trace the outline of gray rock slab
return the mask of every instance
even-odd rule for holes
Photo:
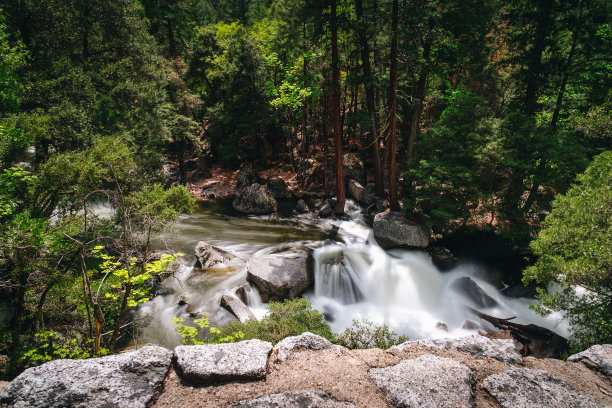
[[[462,277],[455,280],[451,283],[451,288],[468,298],[477,308],[488,308],[497,306],[498,303],[483,290],[474,280],[469,277]]]
[[[584,351],[573,355],[568,358],[568,361],[577,362],[587,359],[593,363],[606,375],[612,376],[612,344],[606,344],[602,345],[595,345]]]
[[[248,263],[248,269],[247,280],[252,284],[256,285],[258,289],[263,301],[274,300],[281,300],[289,298],[294,298],[302,294],[313,283],[313,275],[312,266],[309,261],[310,255],[306,249],[299,248],[286,253],[262,255],[251,258]]]
[[[396,407],[408,407],[415,408],[419,407],[460,408],[469,408],[473,407],[471,386],[474,380],[474,376],[468,367],[456,361],[446,358],[438,357],[430,354],[426,354],[415,359],[405,360],[394,366],[370,369],[369,376],[385,394],[388,402]]]
[[[252,380],[265,378],[268,358],[273,344],[256,339],[234,343],[207,345],[181,346],[175,347],[175,365],[180,376],[187,381],[194,383],[205,383],[245,379]]]
[[[404,218],[401,213],[393,211],[387,211],[375,215],[373,225],[374,236],[379,245],[384,249],[393,248],[413,248],[417,247],[424,248],[429,245],[430,236],[430,232],[427,227],[411,222]]]
[[[576,390],[567,382],[549,372],[542,370],[513,367],[507,371],[489,376],[482,382],[482,387],[494,397],[503,408],[548,408],[552,407],[559,408],[602,408],[607,406],[587,395]]]
[[[357,406],[351,403],[337,400],[324,392],[316,390],[310,390],[306,391],[289,392],[269,395],[255,399],[242,401],[228,406],[228,408],[267,408],[269,407],[282,408],[357,408]]]
[[[321,350],[333,348],[335,346],[329,341],[322,337],[309,332],[305,332],[298,336],[294,336],[288,337],[279,342],[273,349],[272,353],[275,357],[275,361],[284,361],[296,350],[302,349],[317,350]]]
[[[245,322],[251,320],[257,320],[255,316],[245,303],[236,297],[226,294],[221,297],[220,306],[229,311],[233,315],[241,322]]]
[[[245,264],[245,260],[232,252],[215,246],[201,240],[196,246],[195,253],[197,259],[194,267],[204,269],[204,270],[222,264],[229,267],[241,266]]]
[[[512,364],[523,364],[523,360],[516,348],[514,341],[509,339],[490,339],[486,337],[478,335],[472,335],[458,338],[449,338],[409,341],[396,346],[391,347],[391,350],[396,349],[401,349],[415,345],[423,345],[429,348],[439,350],[450,349],[465,352],[473,355],[478,358],[483,359],[487,357],[493,358],[502,362]]]
[[[277,201],[264,185],[258,184],[253,184],[239,191],[238,194],[232,203],[233,208],[238,211],[245,214],[252,214],[256,215],[273,213],[277,211]]]
[[[16,408],[67,407],[87,408],[96,407],[145,407],[162,391],[163,383],[172,361],[172,351],[156,346],[147,346],[137,350],[105,357],[81,360],[54,360],[37,367],[26,370],[11,382],[0,395],[0,405],[5,404]]]

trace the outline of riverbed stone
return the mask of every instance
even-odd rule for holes
[[[299,199],[296,206],[295,211],[300,214],[304,214],[310,212],[310,209],[306,203],[303,199]]]
[[[330,341],[322,337],[309,332],[305,332],[298,336],[287,337],[278,343],[273,349],[272,355],[274,356],[275,361],[280,362],[284,361],[296,350],[302,349],[315,350],[321,350],[333,348],[334,346]]]
[[[284,179],[277,175],[272,175],[267,178],[266,183],[267,188],[276,200],[283,199],[291,199],[292,195],[287,184]]]
[[[473,407],[471,386],[474,381],[474,377],[471,371],[467,366],[451,359],[435,356],[431,354],[426,354],[414,359],[404,360],[396,365],[384,368],[369,369],[369,376],[383,392],[391,405],[398,407],[412,407],[469,408]]]
[[[239,191],[232,203],[233,208],[241,213],[258,215],[265,214],[270,214],[277,211],[277,201],[264,185],[255,183]]]
[[[386,211],[378,214],[374,217],[373,228],[374,236],[379,245],[384,249],[395,248],[416,248],[414,247],[424,248],[429,245],[430,236],[430,232],[427,227],[414,223],[404,218],[400,212],[392,211]]]
[[[568,358],[568,361],[577,362],[586,359],[596,365],[600,371],[609,376],[612,376],[612,344],[605,344],[603,345],[595,345],[584,351],[573,355]]]
[[[455,338],[448,338],[408,341],[396,346],[391,347],[390,350],[400,350],[417,345],[422,345],[429,348],[437,350],[455,350],[471,354],[480,359],[489,357],[505,363],[514,364],[523,364],[523,359],[517,350],[515,342],[510,339],[492,339],[479,335],[473,335]]]
[[[220,306],[227,310],[238,319],[242,323],[246,322],[250,320],[257,320],[255,316],[245,303],[244,303],[238,298],[228,294],[224,294],[221,298],[220,302]]]
[[[215,246],[201,240],[196,246],[195,250],[196,262],[194,267],[206,270],[216,265],[222,264],[229,267],[234,266],[244,265],[246,261],[234,253]]]
[[[546,408],[550,407],[561,408],[603,408],[607,406],[587,395],[574,389],[570,384],[548,371],[516,367],[509,368],[509,370],[486,377],[482,384],[482,388],[491,394],[503,408]]]
[[[164,380],[170,368],[173,352],[159,346],[147,346],[134,351],[94,359],[72,360],[61,359],[48,362],[40,366],[28,369],[12,381],[0,395],[0,406],[11,406],[16,408],[69,407],[85,408],[98,407],[147,407],[162,390]]]
[[[451,288],[463,295],[468,299],[473,302],[474,306],[481,308],[490,308],[498,305],[497,301],[488,295],[474,280],[469,277],[462,277],[455,280],[451,284]]]
[[[320,408],[359,408],[351,403],[343,401],[339,401],[323,391],[315,390],[305,390],[307,391],[288,392],[269,395],[255,399],[242,401],[228,406],[228,408],[258,408],[281,407]]]
[[[236,183],[236,192],[239,193],[244,189],[254,184],[261,184],[263,181],[259,174],[253,169],[249,166],[245,165],[242,165],[238,173]]]
[[[188,382],[200,384],[223,381],[244,380],[253,380],[265,378],[268,358],[273,346],[268,342],[255,339],[233,343],[206,345],[181,346],[175,347],[175,360],[177,371],[182,378]]]
[[[285,253],[256,256],[250,259],[248,263],[248,269],[247,280],[258,288],[263,301],[290,299],[294,298],[302,294],[313,283],[313,271],[310,253],[304,248],[297,248]]]

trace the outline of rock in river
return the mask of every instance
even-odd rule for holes
[[[313,283],[313,274],[309,251],[303,248],[298,248],[286,253],[262,255],[251,258],[248,263],[248,271],[247,280],[258,288],[263,301],[289,299],[294,298],[302,294]]]
[[[77,407],[81,408],[104,407],[147,407],[162,390],[164,380],[171,364],[172,351],[156,346],[147,346],[135,351],[100,358],[77,360],[55,360],[27,370],[17,377],[0,395],[0,406],[29,407]]]
[[[196,268],[207,269],[216,265],[223,265],[226,267],[238,266],[242,265],[246,262],[234,253],[212,245],[204,241],[200,241],[195,248],[196,262],[194,266]]]
[[[374,237],[380,246],[385,249],[392,248],[410,248],[419,247],[423,248],[429,246],[430,233],[429,229],[424,226],[414,223],[406,219],[399,212],[389,211],[375,215],[373,226]]]
[[[232,203],[233,208],[238,211],[247,214],[253,214],[257,215],[262,214],[269,214],[277,211],[277,203],[274,197],[263,184],[253,184],[238,192],[238,194]]]
[[[236,297],[226,294],[221,297],[220,306],[227,310],[236,317],[239,321],[243,323],[250,320],[256,320],[255,316],[249,308],[241,300]]]

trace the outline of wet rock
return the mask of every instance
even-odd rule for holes
[[[434,247],[427,249],[430,255],[435,266],[442,271],[446,271],[452,269],[458,264],[459,260],[448,248],[442,247]]]
[[[383,368],[376,368],[369,370],[369,376],[385,394],[388,402],[392,405],[398,407],[410,407],[469,408],[473,407],[471,386],[474,380],[471,370],[466,366],[451,359],[439,357],[430,354],[426,354],[415,359],[405,360],[394,366]]]
[[[369,184],[368,186],[364,187],[358,182],[352,178],[349,182],[348,187],[349,194],[358,202],[364,206],[367,207],[375,202],[376,198],[374,192],[374,184]]]
[[[478,323],[472,320],[466,319],[462,324],[461,328],[467,330],[479,330],[481,329],[481,325]]]
[[[258,408],[281,407],[320,408],[358,408],[357,406],[348,402],[339,401],[322,391],[316,390],[310,390],[306,391],[288,392],[269,395],[255,399],[242,401],[231,405],[227,408]]]
[[[277,175],[271,175],[266,181],[267,188],[276,200],[283,199],[291,199],[292,195],[285,180]]]
[[[183,306],[187,304],[188,303],[187,301],[186,294],[185,296],[184,294],[180,296],[178,302],[176,303],[180,306]]]
[[[353,153],[347,153],[343,155],[343,172],[344,178],[348,180],[353,179],[361,183],[364,179],[364,163],[357,154]]]
[[[606,406],[587,395],[576,390],[567,382],[547,371],[513,367],[507,371],[489,376],[482,382],[482,387],[496,399],[503,408],[543,408],[547,407],[564,408],[576,407],[591,408],[602,408]]]
[[[444,331],[448,332],[448,327],[445,323],[439,322],[437,322],[435,326],[437,328]]]
[[[264,185],[258,184],[253,184],[239,191],[232,203],[233,208],[241,213],[258,215],[261,214],[269,214],[277,211],[277,203],[274,197],[267,189]]]
[[[80,408],[103,407],[147,407],[162,390],[164,380],[171,364],[172,351],[156,346],[147,346],[135,351],[100,358],[79,360],[54,360],[37,367],[26,370],[8,385],[0,395],[0,405],[20,407],[76,407]]]
[[[244,265],[245,261],[234,253],[212,245],[204,241],[200,241],[195,248],[196,262],[194,266],[196,268],[207,269],[216,265],[222,264],[228,267]]]
[[[227,294],[222,296],[220,302],[220,306],[227,310],[238,319],[242,323],[246,322],[250,320],[257,320],[255,316],[249,308],[239,299],[233,296]]]
[[[498,303],[491,297],[475,282],[469,277],[463,277],[455,280],[451,285],[452,288],[466,297],[473,302],[476,307],[481,308],[488,308],[497,306]]]
[[[423,226],[407,220],[399,212],[389,211],[375,215],[373,226],[374,237],[380,246],[385,249],[404,247],[402,248],[426,247],[429,245],[430,233],[429,229]]]
[[[236,192],[239,193],[246,188],[254,184],[262,184],[263,181],[259,174],[250,167],[245,165],[242,165],[237,176],[236,188]]]
[[[308,206],[303,199],[299,199],[296,206],[296,212],[302,214],[310,212],[310,210]]]
[[[265,378],[268,358],[273,344],[256,339],[236,343],[232,343],[211,345],[179,346],[175,348],[175,360],[178,373],[186,381],[202,384],[221,381],[246,380],[253,380]]]
[[[248,300],[249,294],[250,293],[252,289],[249,283],[248,282],[241,285],[241,286],[236,289],[235,294],[242,302],[248,306],[249,304]]]
[[[334,347],[333,343],[322,337],[309,332],[305,332],[298,336],[287,337],[277,344],[273,349],[272,355],[274,356],[275,360],[281,362],[286,360],[294,351],[299,349],[320,350],[328,349]]]
[[[317,214],[319,218],[325,218],[330,217],[333,213],[333,209],[329,201],[324,201],[319,209],[318,214]]]
[[[519,353],[513,340],[505,339],[491,339],[478,335],[472,335],[463,337],[409,341],[396,346],[391,347],[390,350],[398,349],[400,350],[413,345],[423,345],[429,348],[439,350],[450,349],[468,353],[473,355],[481,359],[488,357],[493,358],[505,363],[514,364],[523,364],[522,356]]]
[[[586,359],[596,365],[600,371],[609,376],[612,376],[612,344],[605,344],[603,345],[595,345],[584,351],[573,355],[568,358],[568,361],[577,362]]]
[[[302,294],[313,283],[313,275],[310,254],[305,248],[297,248],[285,253],[264,255],[251,258],[248,264],[248,269],[247,280],[258,288],[263,301],[273,300],[292,299]]]

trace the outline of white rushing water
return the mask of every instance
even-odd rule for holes
[[[289,247],[304,245],[314,249],[315,269],[315,287],[305,294],[313,306],[325,315],[333,329],[338,332],[350,326],[353,320],[367,319],[378,324],[386,324],[397,333],[407,335],[412,339],[457,336],[475,333],[476,327],[465,328],[468,320],[477,322],[481,329],[489,330],[494,328],[477,318],[468,307],[502,318],[516,317],[517,323],[533,323],[550,329],[564,336],[568,335],[566,322],[557,314],[544,318],[535,314],[529,307],[533,300],[506,297],[485,280],[486,271],[474,265],[464,264],[449,272],[441,273],[432,263],[428,254],[422,251],[398,250],[385,251],[378,246],[357,205],[349,201],[346,208],[351,221],[335,221],[317,218],[312,214],[289,217],[247,217],[220,215],[209,212],[183,217],[178,225],[181,232],[177,237],[166,239],[176,241],[183,252],[190,253],[200,239],[233,251],[245,259]],[[233,292],[246,281],[246,268],[212,268],[203,273],[183,265],[161,284],[160,295],[139,307],[138,316],[144,319],[138,340],[173,347],[182,340],[174,331],[173,317],[192,318],[206,312],[213,325],[219,325],[232,319],[231,315],[219,306],[221,295]],[[254,287],[248,295],[248,304],[259,319],[267,310]],[[455,282],[462,278],[472,279],[468,286],[479,286],[475,296],[466,295]],[[486,299],[487,308],[478,302],[478,297]],[[191,262],[192,257],[187,257],[185,262]]]

